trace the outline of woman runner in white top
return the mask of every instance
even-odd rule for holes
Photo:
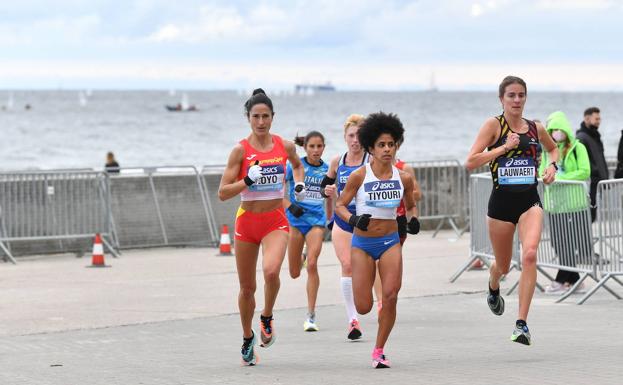
[[[404,130],[402,124],[396,115],[381,113],[370,114],[363,123],[358,132],[358,138],[361,145],[372,157],[371,163],[351,173],[345,187],[336,204],[336,214],[354,227],[351,251],[352,277],[355,306],[360,315],[368,313],[373,308],[373,299],[372,290],[376,273],[377,262],[382,285],[383,306],[379,314],[379,323],[375,347],[372,354],[372,365],[376,368],[386,368],[391,367],[384,353],[384,347],[395,322],[397,297],[401,286],[402,274],[402,256],[396,218],[396,210],[404,196],[407,213],[415,205],[413,192],[414,186],[413,177],[393,166],[397,143],[402,142]],[[347,207],[349,202],[356,197],[356,214],[352,214]],[[411,218],[408,226],[414,227],[416,218]]]

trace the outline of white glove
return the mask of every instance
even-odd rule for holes
[[[261,168],[262,167],[256,164],[249,168],[247,173],[247,177],[251,184],[255,183],[262,175]],[[247,184],[249,184],[248,181]]]
[[[294,189],[294,193],[296,201],[301,202],[305,199],[306,196],[305,185],[303,182],[297,182],[295,185]]]

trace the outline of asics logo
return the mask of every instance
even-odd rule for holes
[[[512,159],[507,160],[505,164],[505,167],[514,166],[528,166],[529,164],[528,159],[516,159],[510,158]]]
[[[384,245],[388,245],[392,243],[393,241],[394,240],[390,240],[388,241],[384,241],[383,243]]]
[[[248,160],[251,160],[255,158],[256,156],[256,154],[253,154],[245,158]]]
[[[376,182],[371,188],[372,191],[375,191],[379,189],[393,189],[394,187],[394,183],[392,182]]]

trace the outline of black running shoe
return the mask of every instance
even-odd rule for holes
[[[494,295],[490,293],[487,296],[487,303],[489,307],[493,314],[500,316],[504,313],[504,307],[505,303],[504,300],[501,295]]]

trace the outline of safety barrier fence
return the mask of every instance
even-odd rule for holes
[[[586,183],[575,181],[558,181],[548,187],[539,182],[538,189],[544,208],[544,218],[540,244],[537,253],[537,269],[549,279],[554,280],[545,269],[560,269],[579,273],[580,278],[557,302],[563,301],[576,291],[588,277],[599,283],[577,303],[581,304],[600,287],[603,287],[616,297],[620,297],[605,285],[606,281],[611,278],[621,283],[616,275],[623,275],[621,253],[623,249],[623,180],[601,182],[599,193],[600,214],[597,225],[599,233],[596,239],[593,235],[593,227],[591,222],[588,192]],[[450,279],[452,283],[478,259],[488,265],[495,258],[489,239],[486,220],[487,207],[492,187],[490,174],[471,175],[470,202],[470,257]],[[519,241],[516,235],[513,244],[513,266],[521,270]],[[595,240],[599,245],[603,257],[597,258],[593,247]],[[508,292],[512,292],[516,287],[516,282]]]
[[[240,204],[240,196],[238,195],[225,201],[220,201],[218,194],[218,189],[225,166],[223,165],[213,165],[209,166],[204,166],[200,173],[201,179],[205,187],[206,201],[209,202],[213,209],[212,212],[212,221],[217,228],[226,225],[229,227],[229,231],[233,234],[233,230],[237,209]]]
[[[579,303],[583,303],[600,288],[603,287],[618,299],[622,299],[618,295],[611,290],[605,285],[607,281],[613,280],[623,286],[623,282],[618,277],[623,275],[623,179],[614,179],[599,182],[597,193],[597,207],[598,212],[597,229],[599,242],[598,247],[600,256],[598,260],[598,267],[601,279],[596,286],[595,286],[582,297]]]
[[[414,169],[422,194],[422,199],[417,204],[420,221],[439,221],[432,236],[434,237],[444,224],[448,223],[459,237],[466,229],[460,229],[457,223],[461,221],[466,222],[467,214],[465,210],[465,205],[467,188],[465,168],[456,160],[435,160],[433,161],[422,161],[408,162]]]
[[[610,158],[606,158],[607,165],[610,179],[611,178],[614,178],[615,171],[617,167],[618,163],[618,162],[617,158],[608,157]]]
[[[165,167],[145,167],[123,168],[120,173],[110,176],[111,208],[115,233],[121,248],[164,246],[183,246],[187,245],[208,246],[218,245],[218,233],[213,220],[212,207],[206,199],[203,183],[196,168],[192,166],[169,166]]]
[[[46,175],[47,179],[61,178],[65,175],[99,175],[101,195],[106,202],[103,211],[106,215],[108,227],[100,232],[107,234],[105,239],[116,247],[123,248],[160,246],[200,245],[213,246],[218,244],[221,225],[226,224],[233,228],[236,210],[240,202],[239,196],[222,202],[218,198],[218,187],[224,169],[223,165],[203,166],[199,173],[194,166],[141,167],[123,168],[117,175],[85,170],[58,170],[35,173],[7,173],[3,175]],[[459,235],[467,228],[470,207],[467,203],[468,173],[457,160],[411,161],[423,193],[422,201],[418,203],[420,215],[424,228],[432,225],[436,234],[441,227],[448,224]],[[0,202],[0,239],[7,239],[16,226],[31,226],[28,218],[17,218],[13,213],[24,207],[37,206],[33,197],[19,203],[8,200]],[[75,247],[64,240],[51,247],[37,248],[24,242],[23,250],[14,249],[19,254],[31,254],[72,251],[76,249],[88,250],[87,243]],[[68,192],[78,193],[79,185],[67,185]],[[21,240],[29,239],[24,234],[17,236]],[[10,239],[16,242],[16,236],[12,234]],[[56,201],[60,201],[60,195],[56,194]],[[64,201],[64,205],[72,205]]]
[[[474,174],[470,176],[469,201],[470,243],[470,257],[457,271],[450,279],[452,283],[477,260],[481,260],[485,265],[489,266],[491,261],[495,259],[492,246],[488,236],[486,215],[489,197],[492,189],[492,183],[490,174],[486,173]],[[511,267],[515,269],[520,269],[520,257],[519,244],[516,239],[513,243]]]
[[[110,211],[109,179],[105,172],[70,170],[59,171],[0,173],[0,248],[4,259],[15,263],[15,255],[55,252],[80,251],[87,247],[96,233],[100,233],[105,246],[116,256],[115,245],[111,223]]]

